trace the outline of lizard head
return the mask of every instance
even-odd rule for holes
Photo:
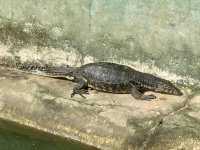
[[[155,91],[156,92],[167,94],[180,96],[184,94],[183,93],[169,81],[165,80],[163,80],[163,81],[158,83],[156,88]]]

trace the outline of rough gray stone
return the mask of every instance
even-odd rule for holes
[[[79,141],[103,149],[125,149],[146,148],[157,130],[163,122],[163,117],[168,115],[184,106],[187,101],[187,95],[180,97],[160,94],[156,94],[158,98],[152,101],[142,101],[136,100],[130,95],[113,94],[90,91],[90,95],[87,96],[87,99],[83,99],[77,95],[75,98],[70,98],[70,94],[75,83],[68,81],[33,75],[14,70],[9,70],[1,67],[0,76],[0,118],[12,121],[30,127],[53,134]],[[169,122],[164,119],[164,123]]]

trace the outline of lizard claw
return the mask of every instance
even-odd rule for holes
[[[78,94],[83,98],[85,99],[86,97],[82,94],[89,94],[89,91],[86,89],[82,89],[80,90],[73,90],[73,92],[71,94],[71,98],[75,96],[77,94]]]
[[[143,95],[142,100],[152,101],[150,100],[155,99],[156,99],[156,96],[152,94],[148,95]]]
[[[72,99],[74,97],[75,93],[73,91],[70,96]]]

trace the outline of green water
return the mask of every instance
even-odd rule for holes
[[[95,150],[95,148],[84,145],[74,141],[63,139],[62,138],[48,135],[44,135],[44,133],[34,132],[36,131],[32,132],[30,129],[26,130],[28,129],[23,130],[23,128],[18,129],[20,128],[19,127],[11,126],[4,123],[2,127],[2,122],[0,125],[0,150]],[[5,126],[6,124],[6,128]]]

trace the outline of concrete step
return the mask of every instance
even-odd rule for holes
[[[156,143],[157,140],[162,141],[161,143],[170,147],[175,147],[180,144],[180,136],[184,139],[192,140],[193,138],[197,139],[200,131],[200,126],[196,124],[200,119],[198,116],[200,103],[195,96],[194,102],[186,93],[182,97],[160,94],[156,94],[157,100],[147,101],[135,100],[130,94],[119,94],[103,93],[90,90],[86,100],[76,95],[74,98],[70,98],[71,91],[75,83],[70,81],[51,78],[28,74],[22,72],[1,67],[0,70],[0,118],[4,120],[11,121],[24,126],[34,128],[38,130],[62,137],[78,141],[82,143],[102,149],[113,149],[115,150],[130,149],[160,148],[158,143]],[[182,126],[176,133],[174,130],[177,126],[178,123],[180,128]],[[192,136],[188,137],[186,133],[190,132]],[[190,119],[193,117],[196,119],[194,124],[194,119]],[[170,145],[166,144],[171,140]],[[200,142],[196,139],[196,144]],[[173,140],[169,137],[174,136]],[[189,106],[192,108],[188,110]],[[166,133],[166,131],[171,131]]]

